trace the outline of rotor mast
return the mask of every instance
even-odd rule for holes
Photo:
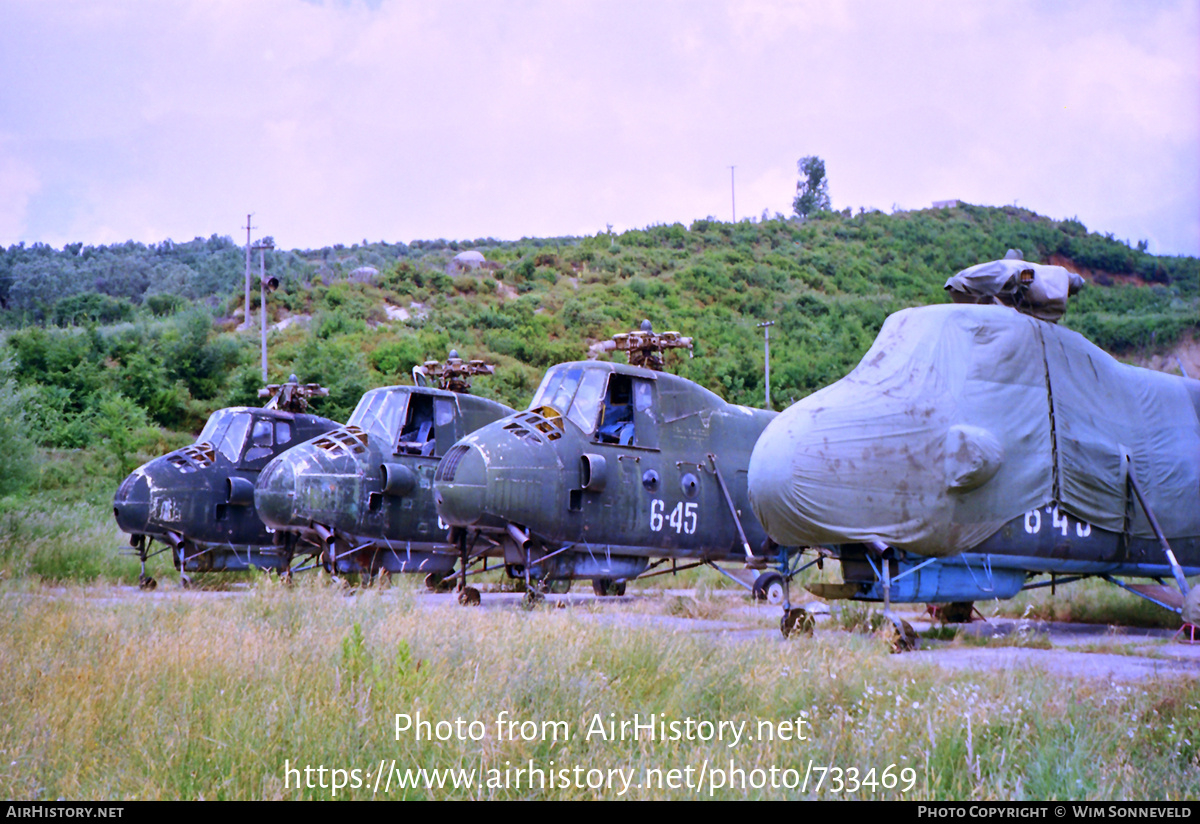
[[[258,397],[271,399],[264,405],[264,408],[300,414],[307,412],[309,399],[328,396],[329,390],[317,383],[299,384],[296,375],[292,374],[287,383],[279,384],[270,384],[258,390]]]
[[[436,388],[469,395],[471,385],[471,377],[478,375],[493,375],[495,367],[480,360],[463,360],[455,350],[451,350],[445,362],[431,360],[413,368],[414,383],[419,386],[426,386],[430,380],[436,381]]]
[[[598,342],[589,347],[588,358],[593,359],[604,353],[614,351],[623,351],[627,353],[630,365],[661,372],[664,366],[663,354],[667,349],[686,348],[690,353],[693,348],[693,338],[680,335],[677,331],[654,333],[651,323],[648,319],[642,321],[640,329],[626,333],[618,333],[610,340]]]

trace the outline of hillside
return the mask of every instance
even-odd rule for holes
[[[271,380],[294,373],[332,388],[323,413],[344,419],[367,387],[407,381],[413,364],[454,349],[498,364],[496,377],[475,382],[479,392],[518,406],[526,404],[546,366],[584,356],[588,344],[651,318],[657,330],[676,329],[697,339],[693,359],[671,356],[670,367],[736,402],[761,406],[763,396],[762,335],[756,323],[772,319],[772,396],[778,408],[844,375],[859,360],[888,314],[906,306],[945,301],[941,284],[958,270],[1020,247],[1028,260],[1064,264],[1090,280],[1063,321],[1110,351],[1143,359],[1194,336],[1200,260],[1156,256],[1087,230],[1077,220],[1055,221],[1015,207],[964,206],[893,214],[822,212],[807,220],[703,221],[577,238],[379,243],[271,253],[267,269],[283,282],[269,303]],[[188,242],[104,247],[12,247],[0,254],[0,322],[9,329],[0,357],[12,363],[0,375],[19,396],[29,436],[44,447],[79,447],[101,442],[129,451],[151,451],[195,433],[210,410],[229,404],[258,404],[258,337],[235,330],[241,314],[244,252],[226,237]],[[483,267],[449,274],[447,263],[465,249],[483,253]]]

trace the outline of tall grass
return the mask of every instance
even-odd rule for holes
[[[129,549],[128,537],[118,530],[110,510],[86,500],[57,500],[52,496],[45,496],[34,501],[0,501],[0,569],[5,577],[82,582],[100,579],[129,582],[136,580],[139,568],[136,560],[123,556],[121,551]]]
[[[653,770],[719,768],[806,770],[807,765],[915,772],[909,799],[1200,798],[1200,686],[1190,679],[1129,686],[1063,679],[1031,671],[947,673],[917,658],[891,655],[875,636],[830,631],[785,643],[775,631],[737,642],[720,633],[668,632],[639,615],[597,622],[596,611],[622,612],[621,604],[526,611],[492,602],[480,609],[429,606],[406,585],[352,594],[308,577],[290,589],[263,576],[243,595],[226,597],[173,590],[132,598],[115,597],[112,588],[72,588],[61,598],[9,584],[0,589],[0,666],[7,686],[0,694],[0,794],[17,799],[333,798],[333,788],[285,786],[284,764],[377,772],[381,760],[405,768],[561,768]],[[591,718],[630,720],[636,714],[748,723],[806,719],[809,741],[625,741],[583,737]],[[615,798],[616,789],[527,787],[390,791],[389,797],[470,798]],[[417,741],[411,731],[395,736],[396,713],[429,721],[482,721],[482,740]],[[567,722],[570,739],[506,740],[497,734],[496,719],[505,710],[516,722]],[[780,798],[800,796],[799,790],[721,787],[716,798]],[[626,798],[691,798],[695,790],[633,788]],[[841,798],[828,779],[817,793],[813,775],[806,797]],[[371,798],[372,777],[365,788],[342,788],[337,797]],[[899,791],[879,788],[847,797],[897,798]]]

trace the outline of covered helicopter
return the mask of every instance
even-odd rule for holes
[[[659,573],[717,561],[737,561],[763,569],[766,535],[750,512],[746,489],[746,467],[754,442],[775,413],[731,404],[691,381],[662,371],[664,350],[692,347],[692,340],[673,332],[655,333],[646,320],[640,329],[592,346],[591,357],[616,349],[628,353],[629,365],[593,359],[556,365],[546,373],[528,409],[479,429],[448,450],[434,477],[434,493],[441,519],[454,527],[465,558],[491,553],[503,555],[508,576],[525,579],[527,602],[534,603],[551,582],[590,578],[598,595],[624,594],[626,580]],[[760,597],[772,589],[781,593],[778,577],[768,572],[754,584]],[[478,603],[478,593],[465,596],[464,603]]]
[[[809,586],[820,597],[874,601],[947,603],[947,620],[969,620],[974,600],[1010,598],[1021,590],[1097,576],[1178,612],[1190,590],[1184,577],[1200,573],[1200,382],[1121,364],[1080,335],[1055,324],[1083,280],[1061,267],[1031,264],[1012,251],[1006,259],[965,269],[945,284],[955,303],[902,310],[887,319],[869,352],[848,376],[791,406],[765,429],[749,462],[751,506],[773,539],[779,543],[816,548],[841,560],[844,583]],[[781,627],[786,635],[803,615],[788,600]],[[1159,584],[1128,584],[1120,578],[1154,578]],[[1160,584],[1174,576],[1178,590]]]
[[[214,411],[194,444],[150,461],[134,471],[120,485],[113,501],[113,512],[119,528],[130,535],[131,552],[141,561],[139,584],[144,590],[156,587],[156,581],[146,573],[147,558],[169,550],[185,586],[189,583],[188,572],[249,570],[255,568],[287,572],[293,557],[274,545],[274,539],[259,518],[254,501],[254,485],[260,471],[270,459],[294,445],[336,428],[338,422],[307,413],[309,399],[329,394],[317,384],[299,384],[294,374],[286,384],[273,384],[259,390],[259,397],[270,398],[264,408],[234,407]],[[156,540],[162,547],[153,549]]]
[[[468,394],[472,376],[493,373],[493,367],[477,360],[463,360],[452,349],[446,362],[429,361],[413,370],[415,386],[391,386],[372,390],[363,396],[346,425],[294,447],[265,466],[253,494],[261,516],[283,547],[303,546],[321,555],[322,562],[332,573],[372,575],[381,572],[425,573],[431,587],[454,570],[458,549],[447,539],[447,527],[439,521],[431,490],[432,478],[440,458],[463,436],[513,411],[503,404]]]

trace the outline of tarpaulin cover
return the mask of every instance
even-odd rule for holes
[[[1069,295],[1076,294],[1084,284],[1082,277],[1060,266],[1029,263],[1016,256],[971,266],[948,279],[944,287],[955,303],[1002,303],[1043,320],[1057,322],[1065,312]]]
[[[793,405],[765,428],[748,467],[751,501],[757,517],[776,542],[793,547],[875,540],[928,555],[950,555],[970,548],[1022,513],[1052,502],[1082,521],[1120,533],[1129,511],[1134,536],[1154,537],[1144,514],[1130,500],[1126,477],[1130,465],[1167,537],[1200,535],[1200,382],[1121,364],[1077,333],[1000,306],[963,304],[910,308],[889,317],[869,352],[847,377]]]

